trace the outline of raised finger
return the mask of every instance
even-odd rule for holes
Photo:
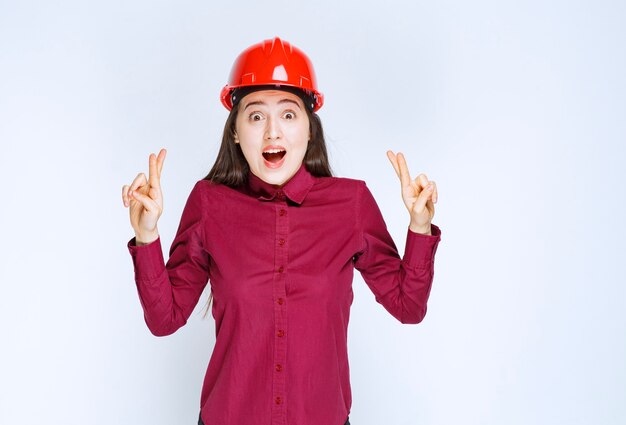
[[[393,167],[398,177],[400,177],[400,172],[398,166],[396,155],[390,150],[387,151],[387,156]]]
[[[157,172],[157,159],[155,154],[151,153],[149,157],[149,175],[148,180],[151,187],[159,188],[159,178]]]
[[[166,149],[162,148],[159,153],[158,157],[157,158],[157,166],[158,176],[160,180],[163,165],[164,159],[165,161],[166,153],[167,153]]]
[[[410,185],[411,180],[407,164],[405,158],[403,154],[399,152],[396,157],[397,157],[399,166],[401,183],[403,187]]]

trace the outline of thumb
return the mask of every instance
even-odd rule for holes
[[[154,212],[158,211],[158,205],[150,197],[143,194],[136,190],[128,192],[130,197],[135,199],[142,204],[145,209],[150,212]]]
[[[428,201],[432,196],[433,192],[433,188],[432,184],[422,190],[413,206],[413,210],[414,212],[423,211]]]

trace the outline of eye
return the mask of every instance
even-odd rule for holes
[[[250,114],[249,117],[252,121],[260,121],[262,119],[262,115],[261,114],[257,112],[254,112]]]
[[[296,117],[294,112],[290,111],[286,111],[284,115],[285,118],[291,120],[295,118]]]

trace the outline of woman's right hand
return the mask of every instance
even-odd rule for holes
[[[136,242],[143,244],[150,243],[158,238],[157,222],[163,210],[163,195],[161,190],[160,179],[161,172],[166,153],[166,149],[161,149],[157,156],[151,153],[149,157],[149,176],[147,181],[144,173],[139,173],[130,185],[124,185],[122,189],[122,194],[123,202],[125,207],[130,207],[130,220],[136,236]]]

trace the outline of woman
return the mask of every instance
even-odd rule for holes
[[[386,153],[400,180],[402,197],[410,215],[404,257],[400,258],[373,196],[363,180],[331,176],[321,123],[316,111],[323,105],[323,95],[318,91],[312,64],[303,52],[278,37],[249,47],[235,61],[229,80],[220,97],[229,112],[218,157],[208,175],[192,187],[165,265],[156,224],[164,207],[160,178],[166,150],[149,156],[149,179],[142,172],[122,192],[124,205],[128,207],[135,236],[127,244],[134,263],[135,279],[147,326],[157,336],[169,335],[185,324],[209,280],[213,301],[212,312],[216,326],[216,341],[206,373],[201,396],[199,425],[262,425],[279,424],[318,425],[349,425],[351,394],[347,346],[347,329],[352,299],[353,269],[359,270],[378,303],[402,323],[419,323],[425,314],[434,272],[434,256],[442,233],[432,222],[437,194],[436,185],[423,174],[411,180],[403,154]]]

